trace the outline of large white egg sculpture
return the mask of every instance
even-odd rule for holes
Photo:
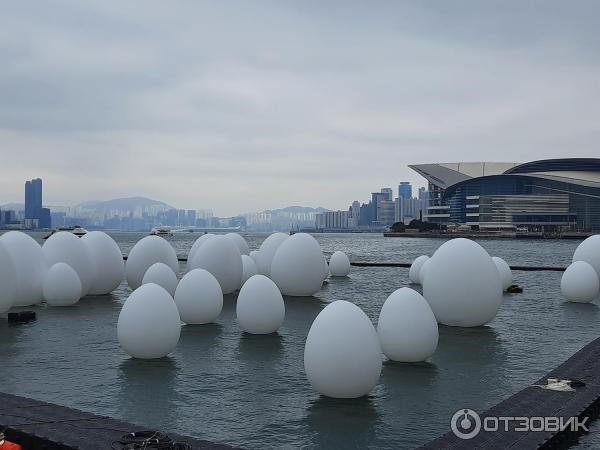
[[[272,234],[265,239],[261,245],[259,251],[257,258],[257,267],[260,274],[270,277],[272,261],[276,252],[279,247],[289,236],[283,233],[278,232]]]
[[[423,361],[432,355],[437,348],[439,335],[437,321],[427,301],[417,292],[408,288],[401,288],[392,293],[386,300],[380,312],[377,329],[383,353],[390,359],[395,361],[410,362]]]
[[[600,288],[600,282],[596,272],[590,264],[584,261],[575,261],[567,268],[562,277],[561,282],[561,291],[564,297],[571,302],[586,303],[593,301],[598,296]]]
[[[503,290],[505,290],[512,285],[513,280],[513,276],[510,267],[506,261],[501,258],[497,257],[492,257],[492,259],[495,264],[500,275],[501,280],[502,284]]]
[[[227,233],[225,236],[230,239],[235,243],[238,248],[241,255],[249,255],[249,249],[248,245],[246,241],[242,236],[237,233]]]
[[[153,283],[149,283],[141,286],[131,293],[121,309],[117,324],[117,333],[119,342],[124,351],[135,358],[148,359],[160,358],[166,356],[174,350],[180,338],[181,325],[178,310],[172,298],[165,289]]]
[[[123,279],[124,273],[124,262],[121,250],[115,241],[106,233],[99,231],[93,231],[87,233],[80,238],[89,249],[94,265],[95,271],[94,278],[89,291],[89,295],[103,295],[108,294],[117,288]]]
[[[304,233],[297,233],[287,238],[279,247],[273,258],[271,268],[271,278],[277,285],[283,294],[290,296],[310,296],[319,291],[323,283],[323,254],[320,245],[311,235]]]
[[[206,241],[196,252],[192,260],[191,269],[201,268],[207,270],[218,280],[224,294],[232,293],[240,287],[241,283],[243,269],[241,256],[237,247],[230,238],[228,238],[223,235],[215,235]]]
[[[210,233],[205,233],[197,239],[196,240],[189,251],[186,265],[186,269],[187,271],[191,270],[191,261],[196,252],[201,245],[205,242],[211,237],[215,235]]]
[[[142,280],[142,284],[154,283],[164,288],[173,297],[178,284],[178,280],[176,275],[168,265],[159,262],[154,264],[148,268]]]
[[[179,312],[181,320],[188,324],[202,324],[214,322],[221,313],[223,305],[223,296],[220,284],[214,276],[209,272],[203,269],[194,269],[186,274],[180,281],[175,292],[174,300]]]
[[[150,266],[158,262],[164,263],[170,267],[175,274],[179,271],[179,265],[177,255],[175,251],[169,242],[163,238],[158,236],[146,236],[136,243],[129,253],[125,266],[125,272],[127,281],[130,287],[135,290],[141,285],[144,275]]]
[[[89,292],[95,277],[96,270],[94,265],[94,261],[88,247],[80,238],[69,232],[62,231],[55,233],[48,238],[42,247],[44,255],[49,266],[62,262],[68,265],[76,271],[82,286],[81,297],[86,296]]]
[[[346,277],[349,273],[351,268],[350,261],[348,257],[345,253],[340,251],[335,251],[332,255],[329,262],[329,270],[332,276],[337,277]]]
[[[600,278],[600,235],[593,235],[584,240],[575,250],[572,261],[574,262],[579,261],[584,261],[590,264],[596,272],[598,277]]]
[[[4,314],[13,306],[16,299],[18,287],[18,277],[16,269],[10,253],[4,244],[0,240],[0,314]]]
[[[255,261],[249,256],[244,254],[241,256],[242,260],[243,271],[241,283],[242,287],[247,280],[258,273],[258,270]]]
[[[47,272],[43,286],[43,296],[47,304],[54,306],[71,306],[77,303],[81,297],[82,289],[82,285],[76,271],[68,264],[59,262],[53,265]]]
[[[276,332],[282,326],[285,316],[285,305],[281,294],[274,282],[265,276],[258,274],[250,278],[242,287],[237,298],[236,313],[239,325],[245,331],[252,334],[267,334]]]
[[[425,262],[430,258],[426,255],[423,255],[416,258],[411,265],[409,271],[409,279],[411,283],[416,284],[420,284],[421,282],[419,275],[420,275],[420,271]]]
[[[306,340],[304,355],[304,365],[307,376],[314,389],[325,396],[337,398],[357,398],[368,394],[378,382],[382,367],[382,356],[378,335],[370,320],[360,308],[350,302],[339,300],[330,304],[321,311],[312,324]]]
[[[431,307],[438,322],[451,326],[471,327],[484,325],[495,317],[502,299],[502,285],[497,268],[489,254],[477,243],[468,239],[458,238],[448,241],[439,247],[432,257],[425,264],[421,269],[426,268],[426,272],[423,284],[423,295]]]
[[[14,306],[27,306],[40,303],[43,299],[42,289],[45,277],[48,270],[48,266],[41,247],[32,237],[22,232],[14,231],[10,231],[0,236],[0,241],[9,253],[17,273],[16,281],[17,291]]]
[[[430,262],[431,258],[429,258],[423,262],[418,272],[418,276],[417,276],[419,285],[423,285],[428,266]]]

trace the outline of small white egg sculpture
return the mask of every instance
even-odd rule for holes
[[[249,253],[249,255],[254,261],[256,265],[257,263],[257,269],[258,267],[258,258],[259,252],[258,250],[254,250]]]
[[[370,320],[360,308],[350,302],[339,300],[328,305],[321,311],[312,324],[305,343],[304,360],[305,373],[314,389],[323,395],[336,398],[355,398],[367,395],[377,384],[382,368],[382,356],[378,335]]]
[[[124,272],[124,262],[121,250],[116,242],[106,233],[99,231],[93,231],[87,233],[80,238],[88,248],[94,263],[95,272],[93,281],[89,291],[89,295],[105,295],[110,293],[118,287],[123,280]]]
[[[240,257],[242,258],[243,271],[241,283],[241,286],[250,278],[258,273],[255,261],[249,256],[244,254]]]
[[[495,264],[500,275],[501,280],[502,284],[503,290],[505,290],[512,285],[513,280],[513,276],[510,267],[506,261],[501,258],[497,257],[492,257],[492,259]]]
[[[16,231],[10,231],[0,236],[0,241],[9,253],[17,273],[16,281],[17,285],[17,292],[14,304],[13,306],[27,306],[40,303],[43,299],[43,294],[42,289],[45,277],[48,270],[48,266],[41,247],[32,237],[22,232]]]
[[[565,271],[561,279],[561,291],[564,297],[571,302],[586,303],[593,301],[598,296],[600,288],[600,282],[594,268],[588,263],[584,261],[575,261]]]
[[[164,288],[152,283],[141,286],[132,292],[124,304],[119,315],[117,326],[117,333],[119,342],[124,351],[134,358],[149,359],[160,358],[166,356],[174,350],[180,338],[181,325],[178,310],[172,298]]]
[[[430,262],[431,258],[428,258],[422,263],[420,268],[418,272],[418,277],[417,275],[418,280],[417,284],[421,285],[422,286],[423,285],[428,266]]]
[[[0,241],[0,314],[7,313],[14,304],[16,299],[18,288],[18,277],[16,268],[10,253],[2,241]]]
[[[197,239],[196,240],[189,251],[186,265],[186,269],[187,271],[191,270],[191,261],[192,259],[199,247],[211,237],[215,235],[210,233],[205,233]]]
[[[584,261],[590,264],[596,272],[598,277],[600,278],[600,234],[587,237],[575,250],[572,261],[574,262],[579,261]]]
[[[499,273],[492,259],[486,251],[477,243],[468,239],[457,238],[448,241],[439,247],[432,257],[426,262],[421,271],[426,267],[426,272],[423,285],[423,295],[428,302],[438,322],[451,326],[470,327],[481,326],[492,320],[495,316],[502,300],[502,285]]]
[[[209,272],[203,269],[194,269],[187,273],[180,281],[175,292],[174,300],[179,312],[181,320],[188,324],[202,324],[214,322],[221,313],[223,305],[223,295],[220,284],[214,276]]]
[[[225,236],[230,239],[235,243],[238,248],[241,255],[249,255],[249,249],[248,245],[246,241],[242,236],[237,233],[227,233]]]
[[[423,265],[430,257],[426,255],[423,255],[416,258],[411,265],[409,271],[409,279],[411,283],[416,284],[420,284],[421,282],[419,275],[421,269]]]
[[[135,290],[142,284],[143,277],[148,269],[154,264],[158,262],[164,263],[170,267],[175,274],[179,271],[179,265],[177,255],[175,251],[169,242],[160,236],[146,236],[136,243],[129,253],[125,266],[125,273],[127,281],[130,287]]]
[[[318,292],[323,284],[323,254],[320,245],[311,235],[304,233],[296,233],[285,240],[279,247],[273,258],[271,268],[271,278],[277,285],[284,295],[293,296],[310,296]]]
[[[417,292],[408,288],[400,288],[391,294],[386,300],[380,312],[377,329],[383,353],[391,360],[405,362],[412,362],[423,361],[432,355],[437,348],[439,336],[437,321],[427,301]]]
[[[92,256],[88,247],[79,237],[69,232],[62,231],[53,234],[47,239],[42,248],[46,261],[49,267],[59,262],[65,263],[75,270],[80,280],[82,287],[81,297],[86,296],[89,292],[95,277],[96,270]]]
[[[242,287],[239,293],[236,306],[236,312],[238,323],[243,330],[251,334],[267,334],[276,332],[282,326],[285,316],[285,305],[281,294],[274,282],[265,276],[258,274],[250,278]]]
[[[208,239],[196,252],[192,260],[191,269],[201,268],[206,270],[212,274],[218,280],[224,294],[232,293],[240,287],[241,283],[243,269],[241,256],[237,247],[231,239],[221,235],[215,235]]]
[[[142,280],[142,284],[154,283],[164,288],[173,297],[178,284],[178,280],[176,275],[168,265],[159,262],[154,264],[148,268]]]
[[[60,262],[51,266],[46,275],[43,287],[43,296],[47,304],[51,306],[71,306],[77,303],[81,297],[82,289],[82,285],[77,273],[72,267],[65,263]]]
[[[257,258],[257,267],[260,274],[270,277],[272,262],[274,255],[279,247],[289,236],[283,233],[278,232],[272,234],[265,239],[261,245],[259,251]]]
[[[346,277],[349,273],[351,268],[350,261],[348,257],[345,253],[340,251],[335,251],[332,255],[329,262],[329,270],[332,276],[337,277]]]

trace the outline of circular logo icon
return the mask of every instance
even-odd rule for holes
[[[467,440],[477,436],[481,428],[481,420],[478,414],[474,411],[470,409],[460,409],[451,417],[451,428],[453,432],[458,438]]]

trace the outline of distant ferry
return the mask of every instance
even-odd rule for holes
[[[85,228],[78,226],[75,226],[71,227],[60,227],[53,230],[47,236],[43,237],[43,239],[47,239],[54,234],[58,232],[70,232],[78,237],[80,237],[84,235],[88,232]]]
[[[162,227],[157,227],[152,229],[150,233],[150,235],[154,235],[164,237],[169,237],[173,236],[173,233],[170,227],[160,226]]]

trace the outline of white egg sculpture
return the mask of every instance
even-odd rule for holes
[[[512,285],[513,280],[513,276],[510,267],[506,261],[501,258],[497,257],[492,257],[492,259],[495,264],[500,275],[501,280],[502,284],[503,290],[505,290]]]
[[[179,312],[181,320],[188,324],[202,324],[214,322],[221,313],[223,305],[223,295],[220,284],[214,276],[209,272],[203,269],[194,269],[187,273],[180,281],[175,292],[174,300]]]
[[[228,294],[233,292],[239,288],[241,284],[243,269],[241,256],[237,247],[230,238],[228,238],[223,235],[215,235],[210,238],[196,251],[191,264],[191,269],[201,268],[207,270],[218,280],[224,294]]]
[[[131,293],[121,309],[117,324],[117,333],[119,342],[124,351],[134,358],[149,359],[160,358],[166,356],[174,350],[180,338],[181,325],[178,310],[172,298],[165,289],[153,283],[149,283],[141,286]]]
[[[249,255],[254,261],[256,265],[257,263],[257,269],[258,267],[258,258],[259,252],[258,250],[254,250],[249,253]]]
[[[210,233],[205,233],[197,239],[196,240],[189,251],[187,260],[186,269],[187,271],[191,270],[191,261],[196,252],[201,245],[205,242],[211,237],[215,235]]]
[[[95,277],[96,270],[92,256],[88,247],[80,238],[69,232],[62,231],[53,234],[47,239],[42,248],[46,261],[49,267],[57,263],[61,262],[65,263],[75,270],[80,280],[82,287],[81,297],[86,296],[89,292]]]
[[[584,240],[575,250],[572,261],[574,262],[579,261],[584,261],[590,264],[596,272],[598,277],[600,278],[600,234],[591,236]]]
[[[438,322],[451,326],[471,327],[484,325],[494,318],[502,300],[502,284],[497,268],[489,254],[477,243],[468,239],[457,238],[448,241],[439,247],[432,257],[426,263],[426,272],[423,285],[423,295],[428,302]]]
[[[349,273],[351,268],[350,261],[348,257],[345,253],[340,251],[335,251],[332,255],[329,262],[329,270],[332,276],[337,277],[346,277]]]
[[[429,265],[431,258],[427,258],[421,265],[420,269],[419,269],[417,278],[418,280],[417,284],[422,285],[423,285],[425,277],[426,272],[427,274],[427,269]]]
[[[22,232],[16,231],[10,231],[0,236],[0,241],[9,253],[15,268],[17,274],[16,279],[17,291],[15,301],[13,306],[27,306],[40,303],[43,299],[43,294],[42,289],[45,277],[48,270],[48,266],[41,247],[32,237]]]
[[[279,247],[273,258],[271,268],[271,278],[277,285],[284,295],[293,296],[310,296],[319,291],[323,283],[323,254],[320,245],[311,235],[304,233],[296,233],[285,240]]]
[[[360,308],[350,302],[339,300],[328,305],[321,311],[312,324],[305,343],[304,364],[306,374],[313,388],[323,395],[336,398],[355,398],[367,395],[377,384],[382,368],[382,356],[378,335],[370,320]]]
[[[0,240],[0,314],[7,313],[14,304],[16,299],[18,287],[18,277],[16,268],[10,253],[4,244]]]
[[[125,273],[127,281],[130,287],[135,290],[142,284],[143,277],[148,269],[154,264],[158,262],[164,263],[170,267],[175,274],[179,271],[179,265],[177,255],[175,251],[169,242],[160,236],[146,236],[136,243],[129,253],[125,266]]]
[[[237,233],[227,233],[225,236],[230,239],[235,243],[238,248],[241,255],[249,255],[249,249],[248,245],[246,241],[242,236]]]
[[[409,271],[409,279],[411,283],[416,284],[420,284],[421,282],[419,275],[421,269],[423,265],[430,257],[426,255],[423,255],[416,258],[411,265]]]
[[[255,261],[249,256],[244,254],[240,257],[242,258],[243,273],[242,275],[241,286],[250,278],[258,273],[258,270]]]
[[[154,283],[164,288],[173,297],[178,284],[178,280],[176,275],[168,265],[159,262],[154,264],[148,268],[142,280],[142,284]]]
[[[71,306],[77,303],[81,297],[82,289],[82,285],[76,271],[68,264],[59,262],[51,266],[46,275],[43,287],[43,296],[47,304],[53,306]]]
[[[89,291],[89,295],[104,295],[108,294],[117,288],[123,280],[124,272],[124,262],[121,250],[115,241],[106,233],[99,231],[93,231],[87,233],[80,238],[88,248],[94,263],[94,278]]]
[[[272,234],[265,239],[261,245],[259,251],[257,258],[257,267],[260,274],[270,277],[272,261],[276,252],[279,247],[289,236],[283,233],[278,232]]]
[[[380,312],[377,329],[383,353],[391,360],[405,362],[412,362],[423,361],[432,355],[437,348],[439,336],[437,321],[427,301],[417,292],[408,288],[401,288],[392,293],[386,300]]]
[[[285,316],[285,305],[281,293],[273,281],[265,276],[258,274],[250,278],[242,287],[237,298],[236,311],[237,319],[242,330],[252,334],[267,334],[276,332],[282,326]]]
[[[565,271],[561,279],[561,291],[564,297],[571,302],[586,303],[593,301],[598,296],[600,288],[600,282],[596,272],[590,264],[584,261],[575,261]]]

